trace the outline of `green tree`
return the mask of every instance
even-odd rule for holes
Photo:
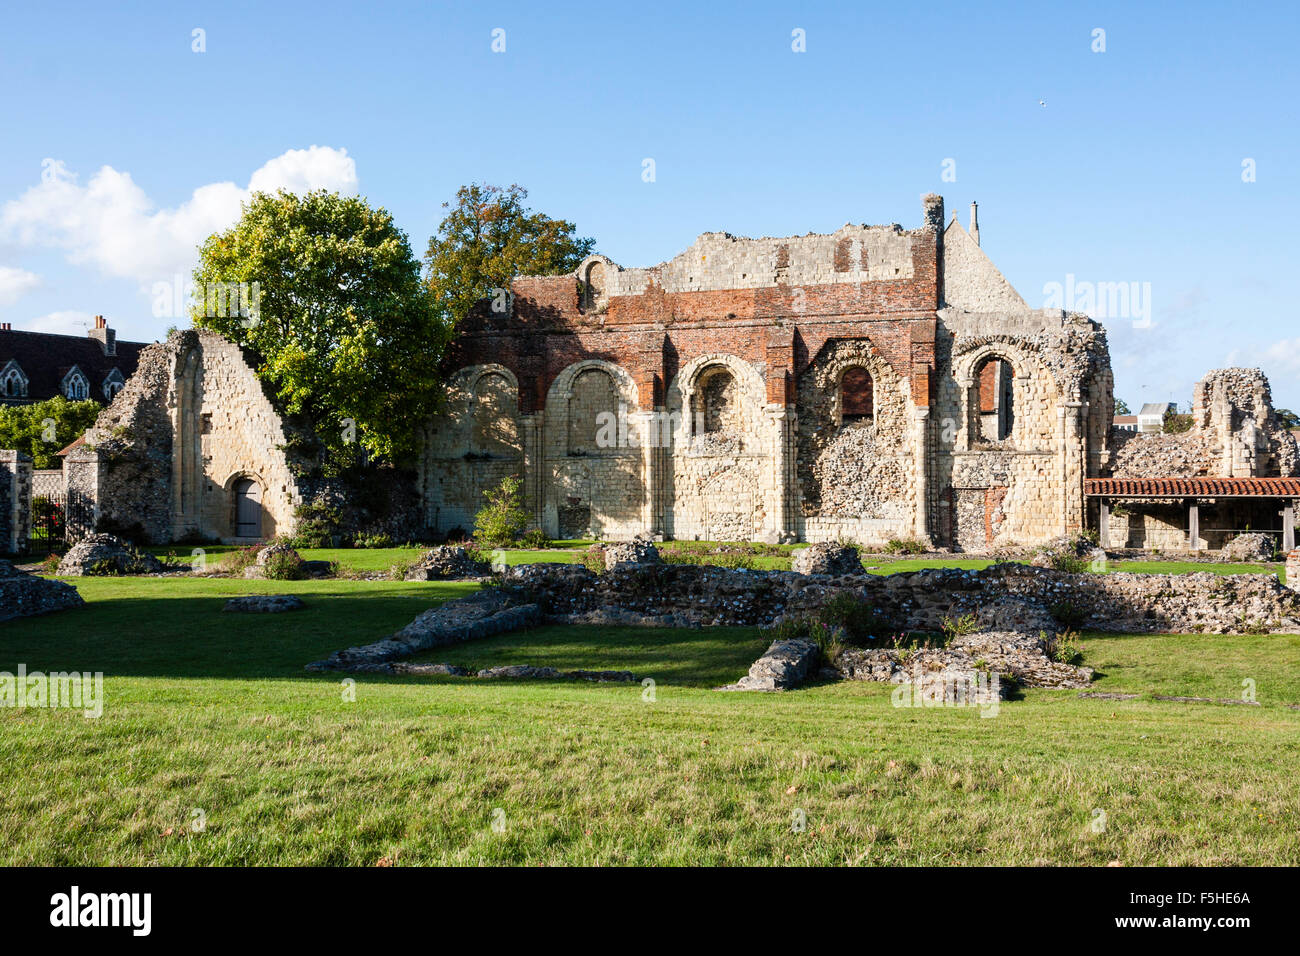
[[[1188,432],[1193,426],[1194,420],[1192,414],[1186,411],[1179,412],[1176,405],[1171,404],[1166,410],[1163,417],[1162,426],[1163,432],[1169,434],[1176,434]]]
[[[1122,399],[1116,398],[1114,401],[1114,415],[1131,415],[1132,413],[1128,404]]]
[[[522,505],[522,481],[516,477],[506,477],[496,487],[482,492],[489,502],[476,514],[475,529],[475,540],[479,545],[497,547],[511,544],[519,538],[527,524],[528,516]]]
[[[62,467],[56,453],[74,440],[94,423],[103,406],[92,400],[70,401],[61,395],[48,400],[27,405],[0,407],[0,448],[17,450],[32,456],[34,469],[48,469]]]
[[[1275,414],[1284,427],[1288,429],[1300,429],[1300,416],[1289,409],[1283,408],[1275,409]]]
[[[449,332],[420,276],[420,268],[406,237],[386,210],[373,208],[363,199],[320,190],[303,195],[255,193],[244,206],[238,224],[205,240],[194,276],[199,295],[190,312],[196,326],[212,329],[260,354],[259,376],[271,383],[288,410],[311,421],[322,444],[344,460],[355,460],[358,445],[374,455],[398,461],[414,453],[419,427],[435,409],[439,398],[437,368]]]
[[[458,189],[455,204],[443,203],[450,210],[430,240],[424,262],[427,285],[442,312],[454,323],[459,322],[479,300],[494,295],[494,290],[508,289],[512,279],[519,275],[558,275],[574,270],[594,249],[594,239],[576,237],[574,223],[554,219],[524,207],[527,191],[516,184],[506,188],[474,184]]]

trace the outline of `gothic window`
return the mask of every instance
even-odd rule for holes
[[[21,398],[27,395],[27,380],[16,364],[11,363],[0,378],[0,396],[7,398]]]
[[[514,457],[522,450],[517,423],[517,402],[511,382],[502,373],[490,372],[479,377],[474,385],[471,401],[471,454],[490,457]]]
[[[102,388],[103,393],[107,401],[111,402],[116,395],[124,386],[124,381],[120,371],[114,368],[105,379]]]
[[[1014,372],[1010,362],[999,356],[991,356],[984,359],[976,369],[976,380],[978,388],[978,433],[981,440],[987,442],[1000,442],[1010,438],[1014,424]]]
[[[79,370],[74,369],[64,380],[64,394],[70,400],[78,401],[89,399],[89,383]]]
[[[845,371],[840,380],[840,414],[841,424],[848,424],[859,421],[872,421],[874,417],[874,385],[870,373],[863,367],[854,367]]]
[[[575,377],[569,402],[568,431],[568,451],[570,455],[582,455],[603,451],[614,451],[617,447],[619,432],[619,394],[612,376],[602,369],[588,368]]]

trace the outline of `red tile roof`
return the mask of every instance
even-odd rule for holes
[[[1092,496],[1135,497],[1300,497],[1300,477],[1239,478],[1207,477],[1203,478],[1151,478],[1129,479],[1103,478],[1085,479],[1085,495]]]

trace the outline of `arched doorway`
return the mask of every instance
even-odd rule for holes
[[[236,526],[236,536],[242,538],[260,538],[262,534],[262,513],[260,485],[255,481],[246,478],[237,481],[234,487]]]

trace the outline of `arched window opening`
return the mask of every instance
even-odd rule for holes
[[[980,439],[987,442],[998,442],[1007,440],[1011,435],[1015,420],[1014,397],[1014,370],[1006,359],[996,356],[990,356],[981,362],[976,374],[978,385],[978,419]]]
[[[568,451],[570,455],[584,455],[604,451],[617,450],[620,432],[627,428],[619,428],[619,393],[612,376],[602,369],[588,368],[575,377],[569,402],[568,429]]]
[[[723,366],[705,372],[699,379],[693,410],[696,430],[702,434],[725,433],[738,434],[743,431],[742,413],[738,385],[732,373]]]
[[[77,401],[86,400],[89,396],[89,385],[86,379],[78,373],[67,380],[65,395],[68,399]]]
[[[15,398],[23,397],[25,392],[23,377],[16,369],[10,369],[4,378],[3,383],[0,389],[3,393],[4,397]]]
[[[855,367],[846,371],[840,379],[840,414],[841,424],[847,425],[858,421],[874,421],[874,385],[871,375],[865,368]]]
[[[474,385],[471,403],[472,428],[470,446],[470,454],[485,457],[513,457],[521,450],[516,417],[516,402],[510,380],[500,373],[492,372],[481,376]]]

